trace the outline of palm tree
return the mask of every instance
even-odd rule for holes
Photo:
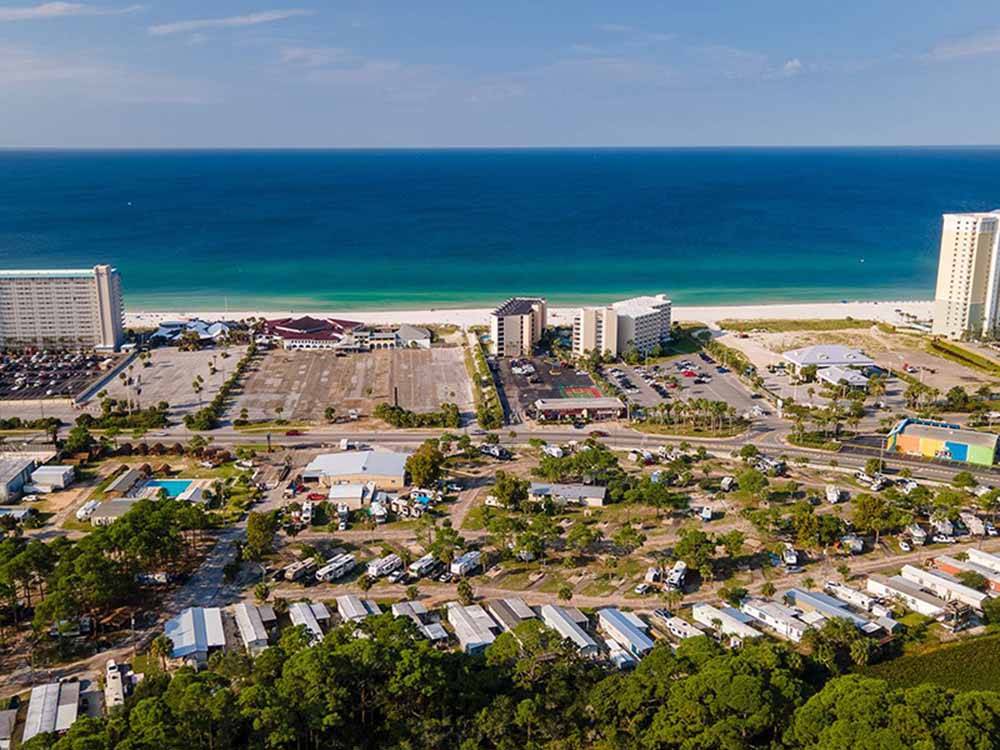
[[[162,669],[166,671],[166,659],[173,653],[174,645],[172,640],[164,633],[155,638],[151,644],[150,649],[150,653],[159,659]]]

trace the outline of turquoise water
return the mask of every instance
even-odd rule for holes
[[[104,260],[120,267],[130,309],[355,309],[490,305],[511,294],[544,294],[554,303],[601,302],[632,294],[666,292],[680,304],[821,300],[928,298],[933,295],[941,212],[995,209],[998,204],[999,149],[725,149],[348,151],[0,152],[0,268],[86,266]]]
[[[151,487],[157,489],[161,488],[165,490],[169,498],[175,498],[182,494],[191,484],[193,480],[151,480],[146,483],[145,487]]]

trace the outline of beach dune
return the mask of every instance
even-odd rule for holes
[[[901,312],[925,320],[931,319],[933,301],[857,301],[836,303],[827,302],[761,305],[677,306],[672,309],[675,322],[702,322],[712,327],[718,327],[718,321],[728,319],[835,319],[842,318],[869,319],[892,324],[902,322]],[[291,311],[191,311],[179,312],[127,311],[125,318],[125,326],[134,328],[155,327],[164,321],[198,318],[209,320],[227,319],[236,320],[253,317],[273,319],[307,314],[314,317],[331,317],[361,321],[373,325],[455,325],[463,328],[489,324],[489,308],[442,308],[430,310],[355,311],[351,310],[299,313]],[[578,307],[557,307],[549,309],[549,323],[557,325],[571,325]]]

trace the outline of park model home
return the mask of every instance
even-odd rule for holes
[[[532,482],[529,489],[529,501],[533,503],[542,503],[551,502],[554,506],[579,505],[590,507],[602,507],[605,502],[607,491],[605,487],[601,486],[578,484],[560,484]]]
[[[198,666],[206,664],[210,652],[226,647],[225,631],[223,627],[221,610],[217,608],[192,607],[182,611],[180,615],[167,621],[164,627],[164,632],[174,646],[170,655],[172,659],[180,659]]]

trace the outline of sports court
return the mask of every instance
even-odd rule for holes
[[[558,390],[561,398],[575,398],[579,399],[588,398],[598,398],[602,397],[600,390],[593,386],[559,385]]]

